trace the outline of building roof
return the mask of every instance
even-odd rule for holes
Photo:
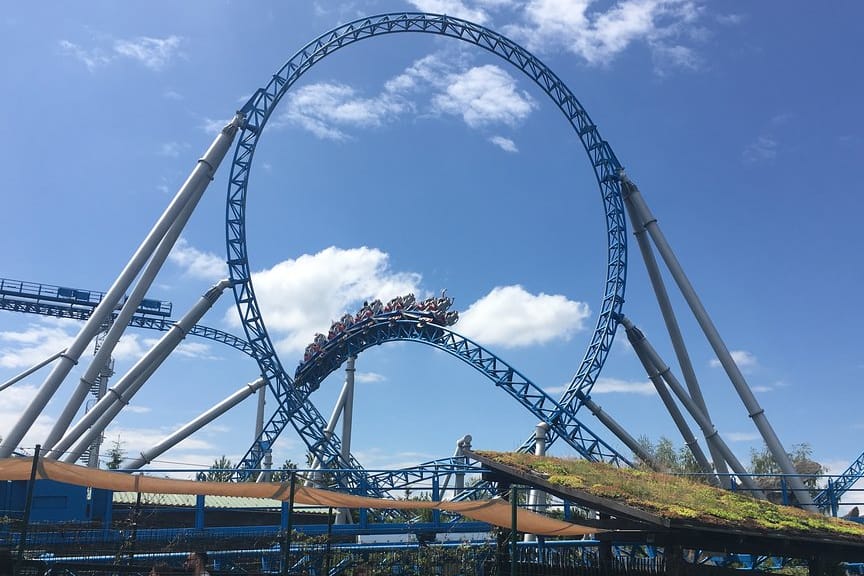
[[[662,545],[675,544],[685,547],[724,552],[765,554],[799,558],[830,557],[840,561],[864,561],[864,525],[801,510],[793,507],[778,505],[681,477],[640,470],[617,468],[608,464],[575,459],[540,457],[525,454],[478,451],[467,454],[492,471],[490,479],[512,484],[536,487],[599,514],[600,520],[593,521],[599,527],[610,531],[597,536],[618,542],[626,541]]]
[[[249,497],[217,496],[209,495],[205,497],[205,508],[236,509],[280,510],[283,502],[279,500]],[[149,506],[182,507],[195,507],[197,496],[188,494],[163,494],[141,493],[141,504]],[[136,505],[138,493],[134,492],[113,492],[113,504]],[[328,507],[310,506],[300,506],[294,505],[294,511],[312,514],[328,514]]]

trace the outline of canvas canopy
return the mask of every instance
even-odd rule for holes
[[[118,491],[160,494],[184,494],[265,498],[284,501],[290,500],[290,483],[249,483],[211,482],[151,477],[143,475],[94,469],[40,458],[37,464],[36,480],[50,480],[73,485]],[[433,508],[457,514],[504,528],[511,528],[512,512],[510,503],[496,499],[459,502],[396,500],[357,496],[327,490],[295,485],[294,504],[324,506],[338,508],[358,508],[412,510]],[[549,536],[578,536],[601,531],[596,528],[583,526],[555,519],[517,507],[516,529],[521,532]],[[0,480],[29,480],[33,463],[32,458],[0,458]]]

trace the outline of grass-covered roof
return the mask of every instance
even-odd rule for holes
[[[583,460],[533,456],[528,454],[473,451],[480,457],[520,472],[539,476],[547,482],[564,489],[584,493],[593,497],[607,499],[683,524],[706,525],[732,529],[814,536],[831,536],[864,541],[864,525],[818,514],[753,498],[745,494],[717,488],[688,478],[642,470],[619,468],[607,464]]]

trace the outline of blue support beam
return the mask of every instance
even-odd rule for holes
[[[441,347],[462,358],[487,374],[534,413],[553,423],[556,431],[547,441],[549,445],[559,436],[580,447],[580,453],[600,455],[619,461],[623,461],[573,417],[581,405],[579,398],[587,397],[609,353],[623,304],[627,261],[625,216],[619,176],[622,168],[610,146],[600,137],[595,124],[567,86],[542,62],[515,42],[485,27],[453,17],[425,13],[403,12],[386,14],[355,20],[325,33],[304,46],[273,75],[266,86],[257,90],[241,110],[247,120],[236,142],[229,183],[226,213],[226,237],[227,261],[239,315],[254,356],[279,405],[261,436],[243,459],[243,469],[250,470],[259,466],[264,453],[263,446],[271,446],[289,421],[322,463],[337,468],[353,468],[355,464],[349,456],[347,463],[340,456],[338,438],[329,439],[324,435],[325,421],[306,401],[314,383],[308,381],[298,385],[286,374],[267,331],[255,296],[246,245],[246,203],[251,165],[257,143],[267,121],[282,98],[304,73],[328,55],[363,39],[395,33],[426,33],[458,39],[475,45],[503,59],[524,73],[554,102],[579,137],[594,172],[601,193],[606,221],[608,257],[604,294],[593,336],[575,376],[559,403],[553,401],[514,372],[498,367],[498,359],[483,357],[481,349],[466,346],[467,356],[446,342],[447,334],[441,334]],[[340,479],[344,486],[359,487],[364,476],[359,473]]]

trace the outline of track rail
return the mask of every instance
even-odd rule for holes
[[[607,227],[608,258],[604,293],[593,335],[576,374],[562,397],[562,402],[552,404],[538,396],[530,402],[529,386],[516,395],[544,415],[549,405],[549,417],[557,423],[571,425],[567,429],[578,437],[583,428],[567,421],[580,408],[579,398],[589,392],[601,370],[613,341],[624,299],[627,254],[625,217],[619,177],[621,166],[607,142],[601,138],[594,123],[568,87],[542,62],[515,42],[485,27],[463,20],[443,15],[401,12],[359,19],[336,28],[309,42],[276,72],[266,86],[257,90],[241,111],[247,118],[236,144],[229,182],[226,212],[226,237],[227,259],[237,307],[246,335],[262,374],[267,379],[278,406],[260,438],[243,460],[245,468],[257,468],[264,454],[288,424],[292,424],[312,452],[326,466],[334,468],[353,468],[355,463],[342,461],[339,438],[327,439],[323,432],[326,426],[323,417],[304,403],[309,391],[296,384],[283,368],[267,330],[255,295],[246,242],[246,203],[249,176],[257,143],[269,118],[284,95],[309,69],[328,55],[361,40],[396,33],[420,33],[449,37],[475,45],[505,60],[528,76],[556,105],[576,132],[588,156],[601,193]],[[362,473],[351,479],[351,485],[360,484]]]
[[[624,457],[578,420],[572,408],[560,404],[513,367],[485,348],[445,327],[432,323],[425,314],[404,311],[379,314],[355,324],[324,345],[321,350],[299,366],[294,377],[294,389],[305,399],[318,388],[323,380],[342,366],[348,359],[371,347],[394,341],[409,341],[421,343],[443,350],[474,368],[492,381],[495,387],[504,391],[552,429],[583,457],[589,460],[606,462],[618,466],[632,467],[632,463]],[[241,467],[253,465],[256,444],[269,444],[276,439],[267,433],[273,426],[265,426],[260,437],[241,460]],[[283,421],[292,419],[291,405],[279,405],[272,418]],[[327,441],[327,436],[315,438],[314,445],[321,445]],[[314,429],[306,428],[304,434],[314,433]]]

